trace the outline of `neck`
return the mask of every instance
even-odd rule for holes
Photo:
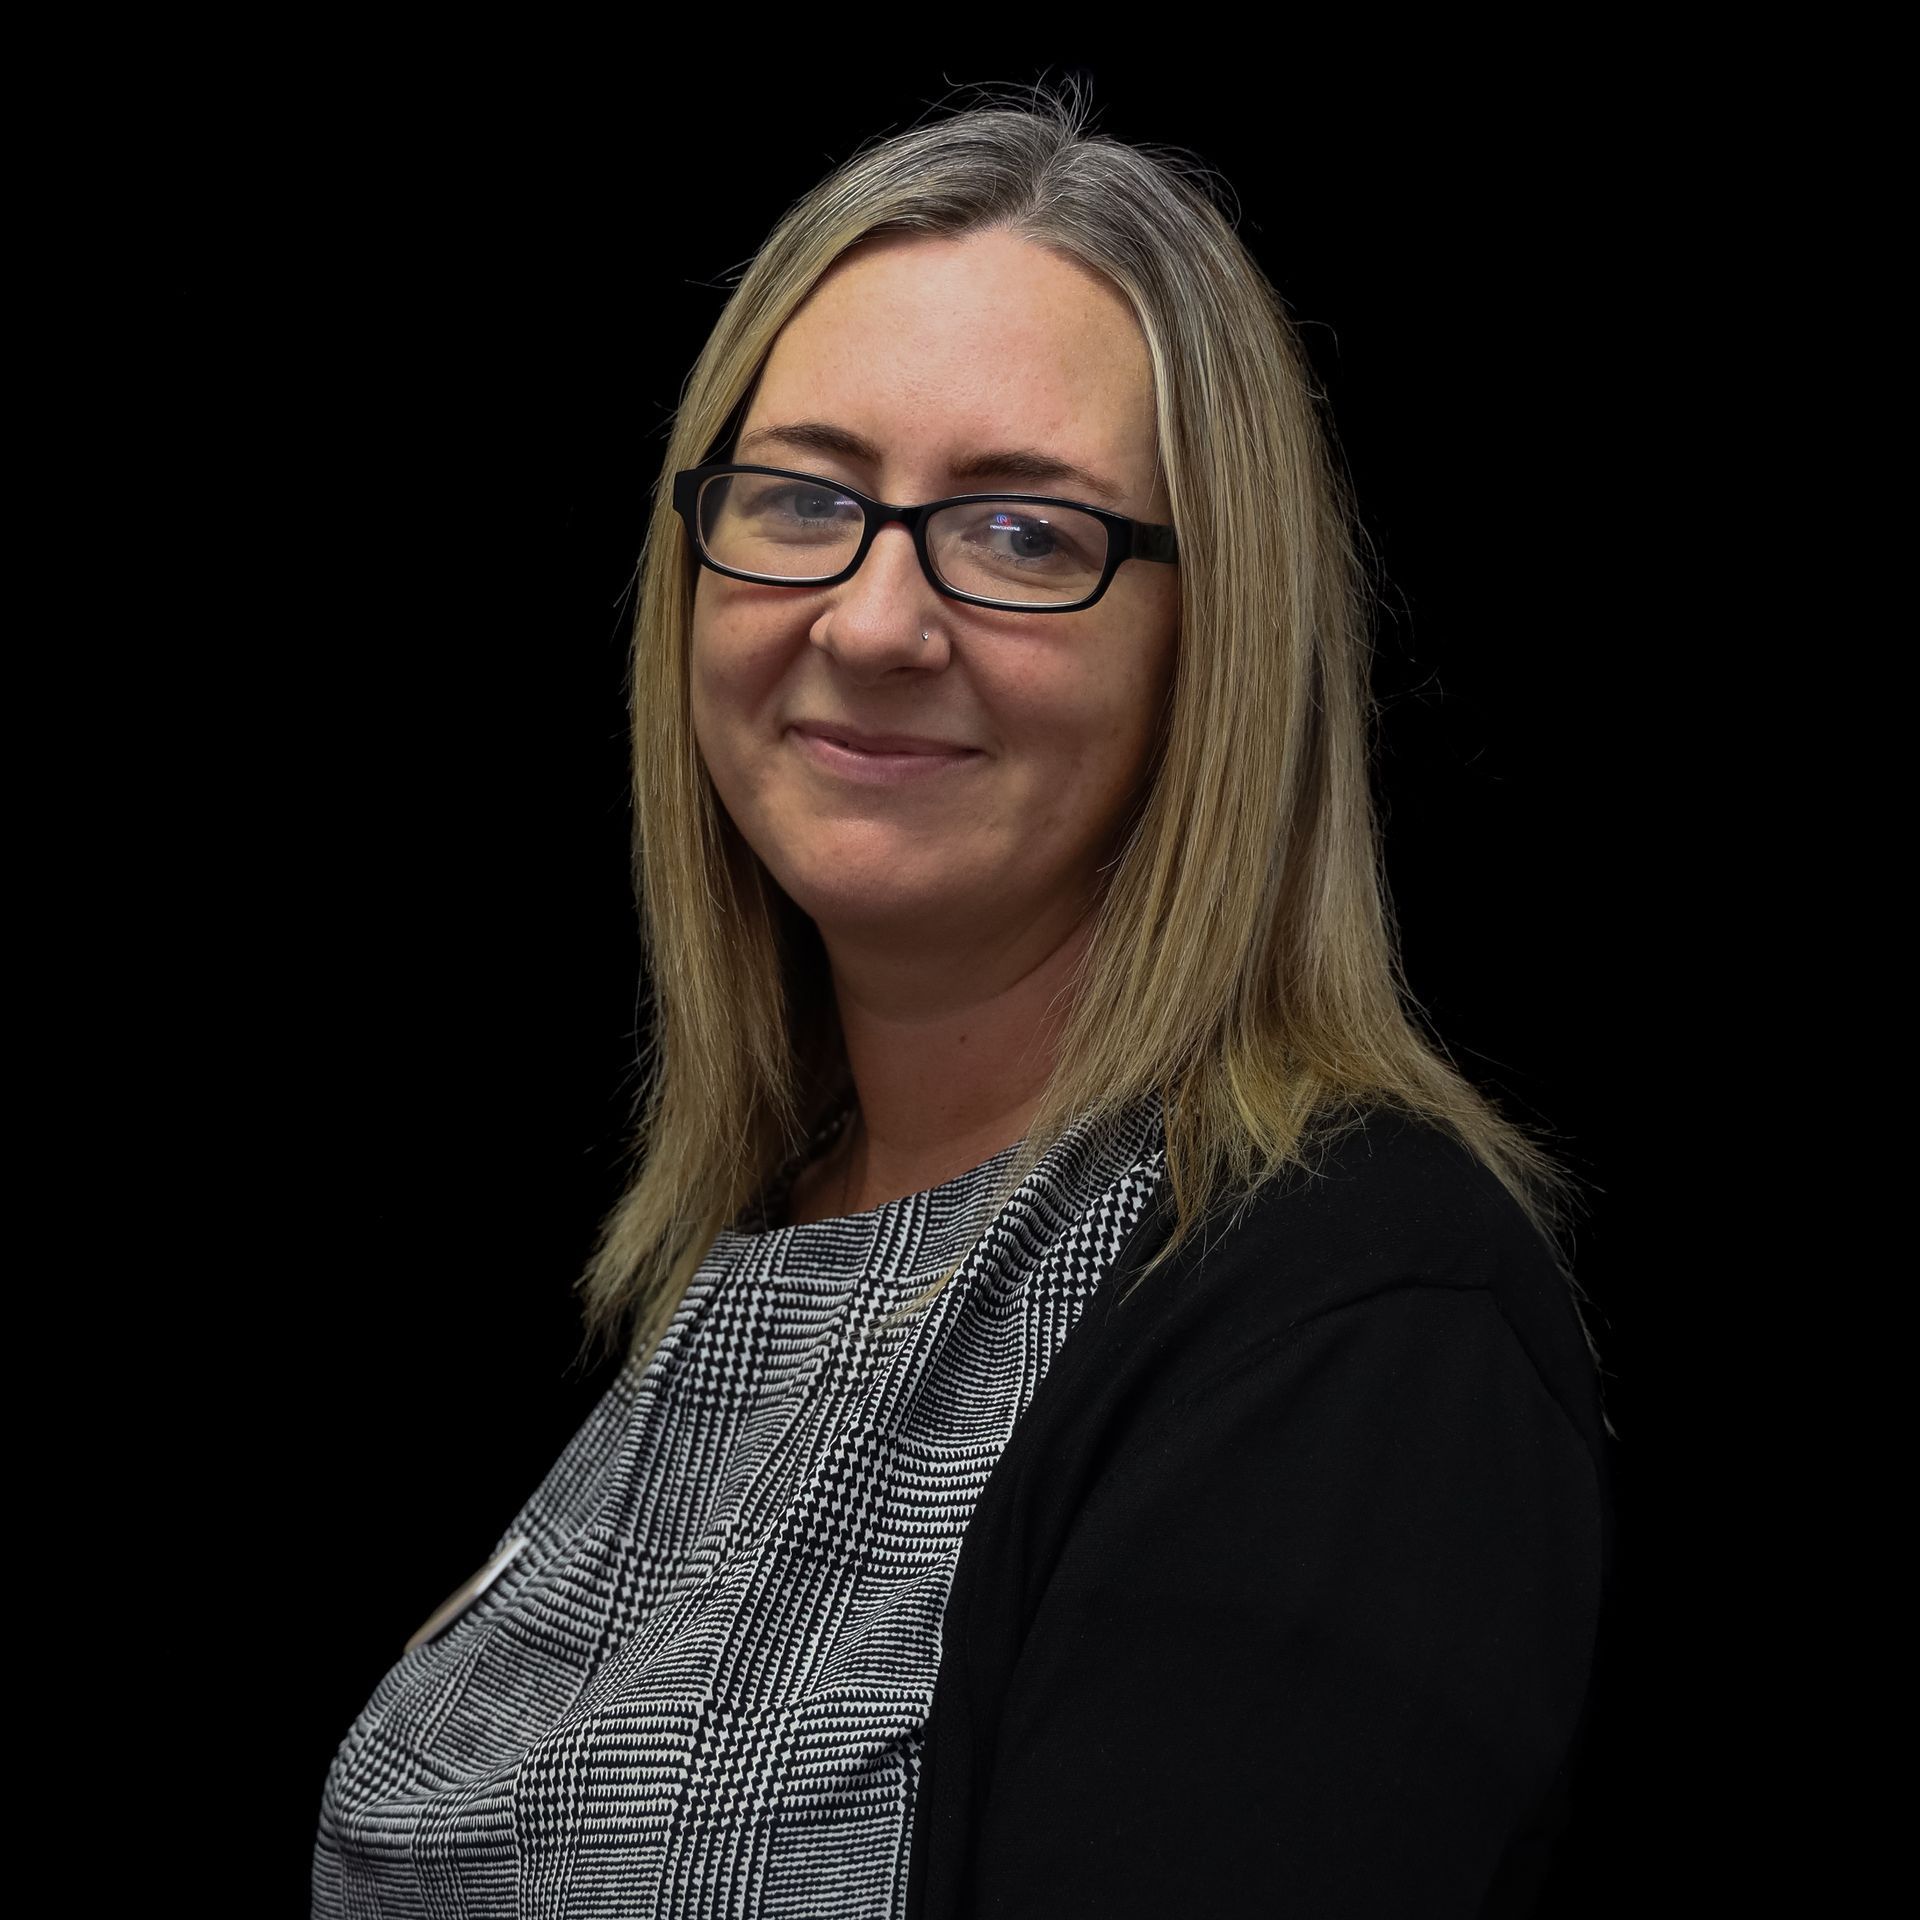
[[[842,1138],[839,1212],[859,1212],[955,1178],[1024,1137],[1053,1067],[1068,1008],[1072,975],[1092,932],[1092,917],[1085,915],[1069,924],[1030,927],[1017,944],[992,955],[945,955],[933,973],[837,941],[823,929],[859,1112]]]

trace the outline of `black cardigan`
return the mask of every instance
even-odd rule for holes
[[[1055,1358],[987,1483],[962,1543],[948,1604],[915,1810],[907,1909],[914,1920],[1280,1914],[1300,1919],[1526,1913],[1565,1821],[1567,1784],[1583,1738],[1601,1605],[1612,1594],[1614,1511],[1595,1370],[1556,1259],[1500,1183],[1457,1144],[1421,1123],[1380,1111],[1329,1147],[1317,1174],[1270,1183],[1235,1229],[1218,1224],[1117,1302],[1170,1225],[1163,1193]]]

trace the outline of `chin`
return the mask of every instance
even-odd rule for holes
[[[918,884],[903,880],[898,873],[863,878],[858,869],[843,865],[830,872],[797,874],[779,879],[784,892],[825,932],[868,937],[910,932],[924,937],[951,920],[963,926],[978,918],[978,903],[955,898],[951,877],[930,878]]]

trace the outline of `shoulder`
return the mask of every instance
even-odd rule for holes
[[[1426,1121],[1392,1110],[1373,1109],[1316,1138],[1304,1151],[1305,1164],[1215,1208],[1199,1231],[1215,1284],[1227,1283],[1227,1269],[1286,1258],[1290,1271],[1273,1304],[1296,1318],[1347,1304],[1378,1284],[1487,1284],[1493,1276],[1477,1256],[1495,1247],[1552,1261],[1554,1254],[1501,1183],[1463,1144]]]
[[[1601,1427],[1597,1379],[1569,1277],[1557,1253],[1490,1169],[1457,1139],[1417,1117],[1378,1107],[1324,1134],[1309,1147],[1303,1165],[1215,1209],[1165,1265],[1142,1277],[1135,1272],[1164,1242],[1172,1222],[1164,1190],[1123,1262],[1102,1314],[1106,1335],[1191,1377],[1285,1355],[1312,1325],[1336,1314],[1382,1328],[1410,1316],[1499,1317],[1516,1353],[1597,1452]]]

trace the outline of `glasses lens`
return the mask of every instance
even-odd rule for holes
[[[861,507],[829,484],[770,474],[742,473],[711,478],[702,489],[699,508],[701,538],[709,556],[723,566],[785,582],[799,582],[830,577],[847,567],[859,545],[865,521]]]
[[[1086,599],[1099,584],[1108,549],[1105,524],[1075,509],[984,499],[942,509],[928,524],[928,549],[940,579],[961,592],[1016,606],[1067,605]],[[801,584],[842,573],[857,551],[864,526],[862,507],[830,483],[771,474],[742,473],[711,478],[702,488],[698,512],[701,538],[709,557],[725,567],[784,583]]]
[[[1103,522],[1074,509],[1009,501],[977,500],[942,509],[928,524],[928,546],[937,573],[950,587],[985,598],[1027,605],[1069,604],[1085,599],[1098,586],[1107,554],[1107,532]]]

